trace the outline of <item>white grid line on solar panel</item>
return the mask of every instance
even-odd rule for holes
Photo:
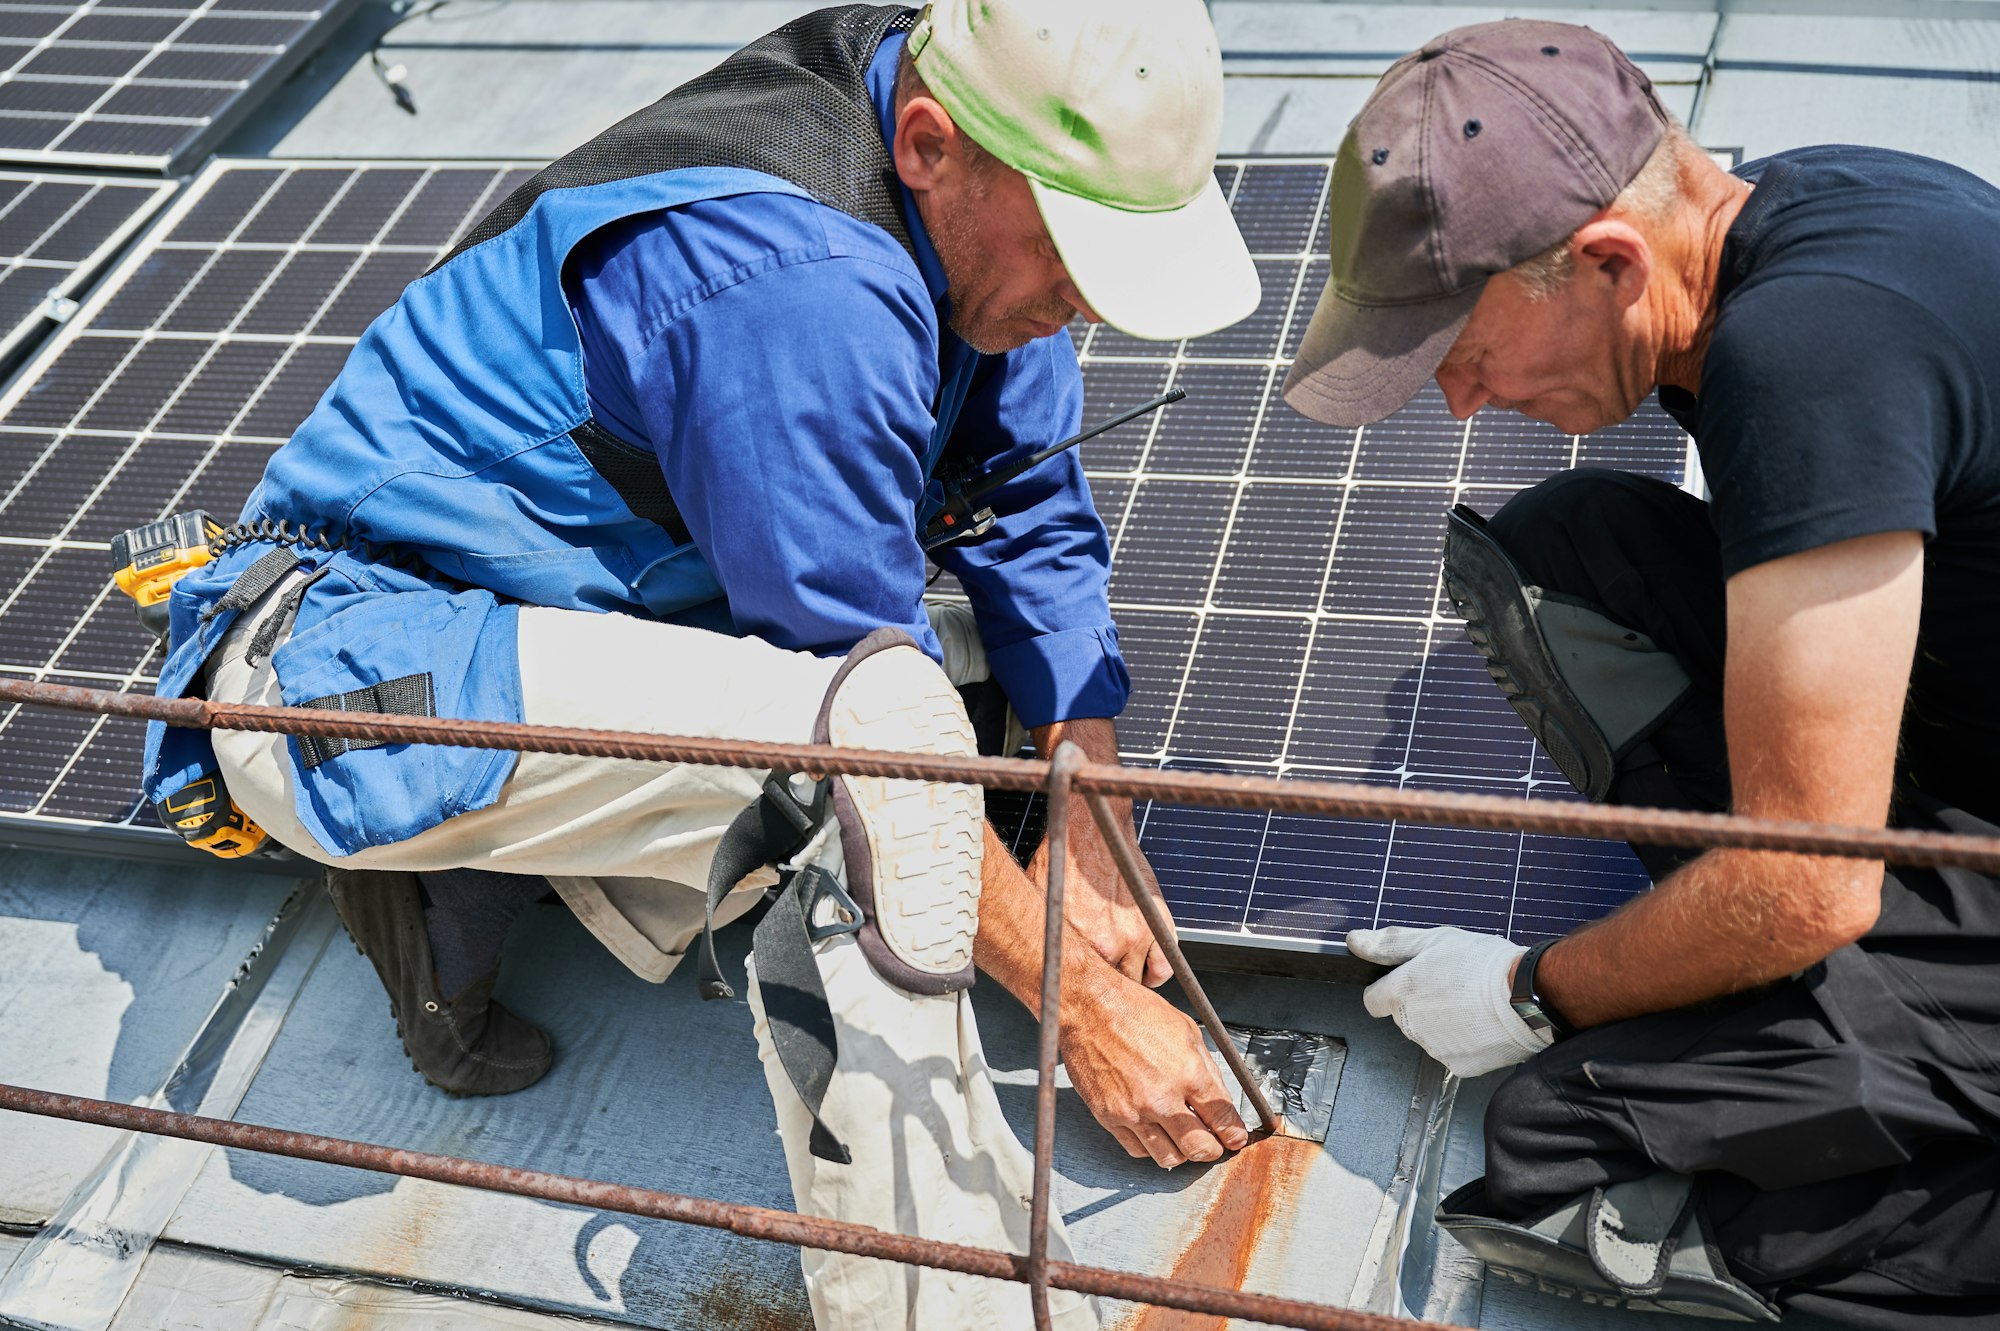
[[[238,7],[212,0],[172,9],[84,2],[65,6],[9,6],[0,19],[0,152],[25,153],[49,162],[127,162],[165,167],[342,0],[323,5]],[[169,62],[192,62],[205,77],[192,77]]]
[[[13,436],[47,441],[0,499],[0,524],[5,524],[17,498],[64,459],[63,446],[98,441],[118,450],[108,465],[88,467],[94,476],[58,529],[40,538],[0,537],[0,568],[27,554],[0,605],[0,619],[18,611],[61,555],[89,560],[67,584],[96,589],[81,612],[66,606],[68,623],[34,624],[39,661],[0,663],[9,673],[131,686],[150,681],[151,646],[144,646],[128,669],[92,669],[69,656],[85,635],[127,642],[142,639],[121,594],[114,593],[102,568],[104,541],[74,539],[75,528],[133,468],[137,453],[160,442],[185,444],[180,483],[139,520],[176,509],[228,449],[255,446],[234,427],[257,406],[304,346],[329,344],[344,353],[357,336],[243,336],[239,327],[259,310],[296,254],[340,256],[341,271],[299,295],[311,301],[298,328],[311,328],[342,300],[373,254],[396,253],[433,261],[531,168],[510,163],[281,162],[259,161],[216,163],[170,209],[150,240],[122,263],[0,401],[0,418],[8,417],[61,367],[63,356],[100,343],[114,348],[114,358],[92,370],[92,385],[61,420],[34,427],[0,424],[0,445]],[[215,431],[174,433],[157,427],[189,399],[204,370],[231,347],[254,342],[279,347],[279,353],[242,387],[239,404]],[[234,309],[207,334],[163,336],[159,324],[173,317],[210,282],[226,257],[248,251],[277,255],[268,270],[237,289]],[[149,385],[149,414],[114,430],[78,427],[152,346],[171,344],[203,348]],[[301,180],[307,206],[288,221],[298,237],[315,235],[366,188],[377,195],[365,237],[343,245],[245,241]],[[98,325],[158,255],[176,252],[194,262],[143,326],[107,337]],[[33,797],[0,788],[0,802],[31,816],[54,816],[48,806],[89,755],[107,720],[90,721]],[[449,212],[426,244],[385,243],[420,206],[428,190],[439,184]],[[136,810],[136,753],[130,753],[109,780],[133,796],[116,821],[131,822]],[[232,221],[205,241],[180,240],[206,204]],[[25,723],[23,708],[0,717],[0,742]],[[400,291],[399,284],[360,316],[363,324]],[[223,197],[233,184],[249,186],[249,199]]]
[[[81,290],[106,262],[156,211],[178,186],[169,181],[0,171],[0,281],[0,361],[4,361],[52,321],[54,301],[68,299]]]

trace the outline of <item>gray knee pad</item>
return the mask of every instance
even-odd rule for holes
[[[1660,723],[1686,695],[1692,683],[1679,662],[1644,635],[1616,623],[1588,602],[1527,584],[1516,565],[1487,531],[1484,518],[1461,504],[1449,514],[1444,561],[1445,588],[1454,610],[1464,618],[1466,631],[1504,695],[1565,776],[1588,799],[1601,802],[1609,793],[1621,758]]]
[[[983,791],[976,785],[837,776],[832,779],[832,800],[839,824],[849,893],[865,915],[857,939],[876,972],[900,988],[919,994],[952,993],[972,985],[983,841]],[[903,632],[885,628],[868,636],[850,653],[829,687],[814,730],[814,743],[905,752],[970,756],[978,750],[960,698],[944,672]]]
[[[1438,1206],[1437,1222],[1495,1273],[1535,1289],[1586,1303],[1746,1322],[1777,1322],[1777,1308],[1729,1273],[1696,1204],[1693,1181],[1686,1176],[1660,1173],[1598,1189],[1518,1222],[1489,1215],[1481,1179],[1456,1190]]]

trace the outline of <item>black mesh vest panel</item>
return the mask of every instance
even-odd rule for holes
[[[776,176],[803,189],[819,202],[884,229],[910,250],[890,157],[882,141],[879,119],[866,87],[866,72],[885,34],[912,27],[917,12],[898,6],[853,5],[814,11],[772,32],[551,164],[515,191],[469,233],[444,261],[517,225],[543,192],[695,167],[740,168]]]

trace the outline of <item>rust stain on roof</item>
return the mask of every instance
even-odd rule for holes
[[[1258,1254],[1272,1244],[1283,1244],[1289,1237],[1288,1221],[1314,1161],[1324,1150],[1317,1142],[1274,1136],[1255,1141],[1213,1171],[1209,1202],[1170,1273],[1175,1278],[1232,1289],[1241,1289]],[[1230,1320],[1219,1316],[1151,1306],[1134,1309],[1116,1331],[1222,1331]]]

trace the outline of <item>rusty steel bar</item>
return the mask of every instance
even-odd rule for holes
[[[1093,816],[1132,895],[1195,1013],[1231,1070],[1259,1118],[1263,1131],[1277,1133],[1279,1118],[1184,956],[1169,909],[1147,881],[1137,850],[1119,822],[1106,797],[1093,791],[1085,797]]]
[[[1075,789],[1134,799],[1378,821],[1397,821],[1700,848],[1721,847],[1864,859],[1928,867],[1960,866],[2000,874],[2000,837],[1926,831],[1874,829],[1671,810],[1561,803],[1536,804],[1510,797],[1389,789],[1358,784],[1151,770],[1091,762],[1075,773]],[[804,744],[738,742],[626,732],[222,703],[198,699],[167,699],[0,678],[0,700],[158,721],[180,726],[746,767],[977,783],[992,788],[1033,791],[1046,785],[1048,764],[1032,760],[899,754]]]
[[[1065,901],[1072,784],[1076,773],[1087,764],[1082,749],[1067,739],[1058,745],[1047,765],[1047,859],[1044,943],[1038,1023],[1038,1076],[1034,1131],[1033,1174],[1027,1270],[1036,1331],[1053,1331],[1048,1301],[1049,1265],[1048,1251],[1052,1211],[1052,1179],[1056,1102],[1056,1067],[1060,1043],[1059,1017],[1062,945],[1066,921]]]
[[[1015,1254],[898,1234],[848,1222],[416,1151],[0,1084],[0,1109],[535,1198],[541,1200],[725,1230],[749,1238],[881,1259],[1025,1283],[1028,1259]],[[1060,1261],[1048,1262],[1049,1285],[1088,1294],[1312,1331],[1453,1331],[1448,1327],[1335,1308],[1305,1301],[1229,1290],[1193,1282]]]

